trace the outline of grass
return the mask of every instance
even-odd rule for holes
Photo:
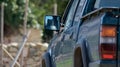
[[[73,60],[71,59],[67,59],[69,60],[64,60],[59,62],[59,64],[58,62],[56,67],[72,67],[73,63],[72,64]]]

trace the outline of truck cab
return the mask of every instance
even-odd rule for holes
[[[58,33],[54,36],[49,45],[48,49],[43,56],[42,61],[42,67],[108,67],[120,67],[120,25],[119,27],[120,21],[120,0],[77,0],[70,0],[62,18],[62,19],[58,16],[45,16],[45,21],[44,26],[45,24],[45,29],[50,30],[57,31]]]

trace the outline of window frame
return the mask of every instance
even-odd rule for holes
[[[69,22],[69,26],[66,28],[66,26],[68,22],[67,21],[69,20],[67,19],[69,17],[69,13],[72,12],[71,8],[72,9],[72,7],[74,3],[77,3],[75,2],[76,0],[73,0],[73,3],[71,4],[71,7],[69,8],[69,11],[68,14],[67,14],[66,19],[64,20],[65,26],[64,26],[64,30],[63,31],[65,31],[72,26],[77,10],[77,9],[81,0],[78,0],[77,5],[76,4],[75,11],[72,13],[73,14],[73,17],[71,18],[72,19],[71,22]],[[70,19],[70,18],[69,19]]]

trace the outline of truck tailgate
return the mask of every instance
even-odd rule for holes
[[[118,27],[118,31],[117,42],[118,42],[117,45],[118,46],[117,53],[117,64],[118,62],[117,67],[120,67],[120,17],[119,19]]]

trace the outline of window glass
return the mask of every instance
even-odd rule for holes
[[[65,26],[65,30],[69,28],[71,26],[73,19],[76,8],[79,0],[74,0],[74,1],[71,7],[67,17]]]
[[[97,0],[87,0],[85,7],[85,10],[83,15],[84,15],[95,10],[94,6],[96,1]]]
[[[119,8],[120,6],[120,0],[96,0],[95,7],[95,8],[99,8],[104,7],[102,8],[114,7]]]
[[[100,0],[96,0],[96,2],[94,6],[94,8],[100,7],[99,6]]]

